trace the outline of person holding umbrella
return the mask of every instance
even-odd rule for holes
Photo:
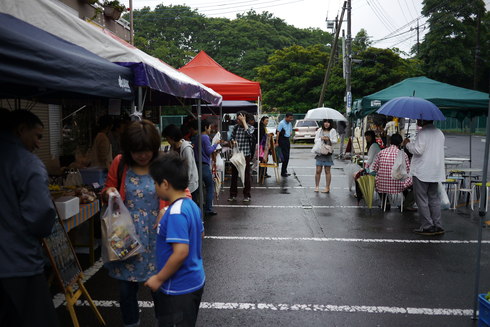
[[[412,143],[407,137],[404,141],[403,144],[409,152],[413,154],[411,166],[411,174],[413,178],[414,191],[419,213],[422,219],[421,227],[414,230],[415,233],[428,236],[435,235],[439,235],[445,232],[442,226],[441,217],[440,199],[438,193],[438,182],[445,181],[444,158],[444,148],[445,138],[443,132],[433,125],[433,121],[429,120],[417,120],[417,125],[422,127],[417,136],[416,141]]]
[[[315,188],[315,192],[319,192],[319,187],[322,170],[323,168],[325,170],[326,186],[322,193],[330,193],[331,175],[331,168],[334,164],[331,151],[331,153],[327,154],[317,153],[315,157],[316,161]],[[336,131],[333,127],[333,121],[329,119],[324,119],[321,126],[317,131],[315,137],[315,144],[319,143],[323,143],[332,147],[333,145],[337,143],[338,135]]]

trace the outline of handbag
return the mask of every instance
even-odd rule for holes
[[[322,141],[318,141],[320,142],[315,142],[315,143],[311,151],[311,152],[316,154],[319,155],[329,155],[333,153],[333,147],[329,144],[326,143]]]
[[[102,244],[102,257],[104,262],[119,261],[125,260],[145,251],[138,237],[130,214],[128,210],[125,206],[118,192],[117,191],[110,194],[107,208],[101,220]]]

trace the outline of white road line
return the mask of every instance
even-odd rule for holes
[[[289,206],[273,205],[252,205],[238,204],[232,205],[234,204],[230,205],[213,205],[213,207],[222,208],[264,208],[269,209],[267,208],[282,209],[307,208],[310,209],[340,209],[338,208],[352,209],[367,208],[367,206],[353,206],[355,205],[349,206],[350,205],[342,206],[315,206],[307,205],[309,206],[293,205]]]
[[[316,188],[312,186],[310,187],[289,187],[271,186],[265,186],[259,187],[259,186],[257,187],[250,187],[253,189],[312,189]],[[331,189],[336,190],[349,190],[349,188],[345,187],[331,187]],[[230,187],[228,186],[224,186],[223,189],[230,189]]]
[[[392,243],[415,244],[477,244],[478,240],[445,240],[423,239],[418,240],[408,239],[372,239],[350,238],[325,238],[303,237],[257,237],[235,236],[205,236],[205,239],[222,240],[242,240],[265,241],[300,241],[323,242],[341,242],[364,243]],[[483,240],[482,244],[490,244],[490,240]]]
[[[209,302],[201,302],[200,309],[229,310],[245,310],[249,311],[260,310],[265,311],[324,312],[368,313],[379,314],[392,314],[436,316],[471,316],[474,310],[470,309],[434,308],[401,307],[379,306],[349,305],[313,304],[285,304],[263,303]],[[118,301],[112,300],[105,301],[103,300],[94,300],[95,305],[100,308],[114,308],[119,307]],[[153,308],[153,301],[138,301],[140,308]],[[76,305],[83,306],[89,306],[88,301],[78,301]]]

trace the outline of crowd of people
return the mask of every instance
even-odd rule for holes
[[[243,176],[243,203],[251,202],[252,161],[267,162],[270,153],[279,147],[282,157],[281,175],[287,178],[293,115],[288,114],[278,125],[275,141],[267,129],[268,117],[262,117],[257,125],[254,116],[241,111],[233,125],[229,120],[226,127],[230,134],[216,142],[211,141],[213,125],[207,120],[202,121],[200,132],[196,121],[188,118],[183,126],[167,125],[160,134],[155,125],[147,120],[127,122],[123,128],[117,127],[103,116],[99,121],[99,132],[94,139],[92,163],[109,169],[101,196],[104,201],[118,193],[129,212],[144,251],[124,261],[105,262],[109,276],[118,281],[120,311],[125,326],[140,326],[138,291],[141,282],[149,288],[153,297],[156,317],[160,324],[191,326],[195,324],[205,282],[201,251],[204,228],[199,206],[199,162],[202,162],[202,175],[204,199],[204,215],[211,216],[218,214],[213,210],[214,190],[213,171],[221,146],[238,149],[245,157],[245,172]],[[3,264],[0,268],[0,325],[31,325],[42,320],[51,327],[58,324],[44,275],[44,260],[39,240],[50,234],[56,215],[47,187],[47,174],[44,165],[32,152],[39,147],[44,125],[36,115],[24,110],[3,113],[7,118],[0,126],[0,150],[4,155],[0,167],[3,182],[1,186],[3,208],[0,212],[0,223],[7,228],[0,229],[0,258]],[[444,169],[444,134],[430,121],[419,120],[417,137],[414,142],[395,132],[391,134],[386,144],[379,141],[374,131],[366,131],[367,150],[366,171],[376,175],[376,190],[386,203],[390,194],[405,193],[406,210],[417,210],[423,223],[414,232],[423,235],[436,235],[444,233],[441,217],[438,183],[445,180]],[[321,171],[325,171],[325,187],[321,192],[330,193],[333,147],[340,138],[331,120],[324,120],[316,133],[314,146],[316,167],[315,192],[320,192]],[[231,164],[231,182],[229,202],[237,201],[239,170]],[[170,145],[169,153],[161,154],[162,136]],[[410,194],[414,195],[417,209],[410,204]],[[259,169],[259,174],[267,175],[267,170]]]
[[[440,182],[446,181],[444,162],[444,134],[434,126],[433,121],[417,120],[418,131],[416,139],[412,142],[410,138],[403,139],[396,128],[394,120],[388,123],[382,138],[373,129],[365,132],[367,155],[364,164],[364,172],[374,174],[376,179],[375,190],[380,196],[380,205],[385,210],[389,210],[391,206],[389,201],[390,195],[399,194],[404,194],[403,210],[412,211],[418,211],[421,218],[421,226],[413,231],[418,234],[428,236],[444,234],[444,230],[441,221],[441,209],[438,188]],[[361,176],[357,172],[355,176]]]

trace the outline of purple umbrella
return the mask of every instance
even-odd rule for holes
[[[377,110],[377,113],[389,116],[422,120],[446,120],[446,119],[438,107],[431,102],[422,98],[412,97],[398,97],[391,100],[382,105],[380,109]]]

